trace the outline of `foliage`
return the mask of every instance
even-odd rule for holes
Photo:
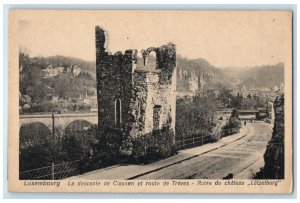
[[[222,137],[230,135],[236,132],[240,132],[239,131],[241,127],[241,122],[239,118],[238,117],[238,111],[235,109],[234,108],[227,124],[222,128]]]
[[[87,67],[81,66],[82,71],[78,75],[73,75],[73,73],[64,70],[64,71],[55,76],[51,77],[45,77],[45,68],[50,67],[55,68],[60,65],[65,68],[69,68],[75,64],[70,63],[72,60],[67,63],[63,63],[64,58],[57,61],[53,59],[40,57],[36,57],[32,58],[25,54],[20,52],[19,55],[19,61],[20,83],[19,89],[22,96],[25,95],[31,99],[31,101],[20,98],[20,106],[29,105],[27,109],[31,112],[59,111],[57,106],[53,108],[46,102],[52,99],[48,96],[55,96],[62,100],[67,101],[72,98],[78,98],[85,95],[92,96],[96,93],[94,90],[96,86],[96,82],[93,78],[89,72],[82,70],[87,69]],[[29,108],[36,108],[34,110],[30,110]],[[86,63],[81,62],[80,64],[84,65]]]
[[[87,72],[80,73],[77,77],[73,77],[72,74],[67,72],[68,73],[64,73],[60,74],[53,79],[54,87],[55,94],[60,98],[66,99],[67,98],[79,98],[80,95],[85,95],[87,91],[93,94],[95,93],[89,89],[92,87],[96,87],[94,79],[93,81],[91,74],[90,76]]]
[[[263,107],[265,106],[267,101],[265,97],[259,96],[255,94],[254,95],[248,94],[248,95],[244,97],[242,94],[242,93],[237,92],[239,93],[235,96],[232,94],[230,90],[223,86],[222,86],[219,93],[218,98],[218,99],[221,103],[222,101],[223,107],[228,108],[247,109],[252,108]]]
[[[44,134],[40,133],[39,136],[30,136],[33,135],[29,133],[20,135],[20,171],[30,170],[31,169],[43,167],[51,165],[52,162],[56,164],[66,162],[88,158],[93,156],[97,156],[100,152],[96,150],[95,146],[99,141],[97,135],[97,126],[95,125],[86,130],[79,130],[70,134],[63,133],[61,129],[55,129],[55,137],[53,137],[48,134]]]
[[[76,135],[70,135],[62,138],[62,147],[64,150],[64,156],[66,160],[70,161],[79,160],[87,157],[88,152],[85,146],[81,145],[80,144]]]
[[[232,95],[230,90],[223,86],[220,89],[219,96],[218,94],[218,99],[223,103],[224,107],[227,107],[229,105],[233,98],[233,95]]]
[[[31,169],[38,168],[51,165],[52,162],[56,163],[60,163],[62,159],[62,152],[58,141],[54,139],[50,136],[44,136],[43,138],[38,141],[34,142],[30,145],[25,148],[20,148],[19,167],[21,172],[22,171],[29,170]],[[24,141],[20,140],[20,144]],[[21,135],[19,139],[22,139]]]
[[[228,107],[232,108],[236,108],[240,109],[242,106],[243,99],[242,94],[241,96],[238,92],[237,96],[233,97],[232,97],[230,105]]]
[[[28,95],[32,98],[33,102],[42,102],[46,98],[47,94],[51,92],[47,87],[43,81],[41,79],[41,75],[42,75],[40,70],[39,67],[35,66],[31,66],[30,68],[27,66],[25,66],[24,71],[26,70],[28,72],[22,76],[23,78],[20,82],[20,91],[22,95]]]
[[[138,137],[133,140],[132,139],[133,147],[133,152],[132,157],[134,161],[137,161],[143,163],[147,163],[155,161],[161,159],[165,158],[175,153],[174,144],[173,145],[174,136],[174,132],[167,127],[164,127],[163,129]]]
[[[65,155],[66,160],[71,161],[91,157],[94,153],[92,145],[97,141],[97,126],[95,125],[87,129],[87,130],[83,129],[74,131],[66,132],[64,136],[62,138],[62,148],[64,149]]]
[[[192,135],[207,134],[211,133],[214,126],[215,126],[214,117],[216,111],[217,105],[217,100],[212,97],[204,98],[196,97],[191,100],[189,99],[178,99],[176,106],[176,140],[180,140],[184,138],[192,137]]]
[[[229,107],[234,108],[243,109],[254,108],[261,107],[265,107],[267,100],[266,98],[261,96],[257,96],[256,94],[253,95],[249,94],[244,98],[242,94],[238,93],[238,95],[232,98],[232,101]]]

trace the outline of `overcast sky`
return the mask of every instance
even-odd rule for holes
[[[29,11],[23,13],[19,22],[19,31],[20,47],[26,47],[31,56],[47,56],[60,55],[76,57],[95,62],[95,26],[99,25],[105,29],[109,35],[109,41],[108,48],[113,53],[119,50],[124,52],[127,49],[135,49],[139,50],[151,47],[160,46],[169,42],[175,43],[177,47],[177,53],[188,58],[204,58],[217,67],[240,66],[251,66],[267,64],[275,64],[279,62],[284,62],[283,53],[284,47],[287,42],[285,33],[290,29],[287,22],[288,18],[288,13],[284,12],[279,12],[275,13],[269,12],[195,12],[180,11],[166,12],[149,11],[145,12],[127,11],[68,11],[48,11],[31,13]]]

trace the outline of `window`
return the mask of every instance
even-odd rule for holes
[[[120,99],[116,99],[115,102],[115,125],[118,127],[122,126],[121,125],[121,118],[122,120],[121,115],[121,101]]]

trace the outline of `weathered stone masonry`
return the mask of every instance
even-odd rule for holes
[[[285,122],[284,115],[284,95],[281,96],[276,98],[274,102],[274,108],[275,118],[272,136],[271,140],[269,142],[264,155],[265,165],[263,169],[262,170],[262,174],[264,179],[284,179],[284,143],[285,138],[284,133]]]
[[[105,31],[97,26],[96,29],[96,54],[98,111],[99,109],[98,123],[100,132],[105,135],[107,144],[119,150],[123,154],[130,155],[134,155],[146,153],[148,147],[153,144],[146,141],[135,142],[139,139],[149,140],[148,137],[156,142],[167,138],[165,146],[161,146],[164,152],[164,156],[171,154],[175,144],[175,125],[176,97],[175,93],[176,87],[176,49],[175,45],[170,43],[157,48],[152,47],[141,51],[142,57],[137,57],[137,50],[126,50],[125,53],[117,52],[112,55],[106,50],[107,44]],[[156,70],[151,69],[148,63],[149,54],[154,52],[156,55]],[[109,136],[114,136],[111,134],[117,134],[120,139],[110,139]],[[140,152],[136,148],[144,149],[144,152]],[[158,134],[154,140],[150,137]],[[138,143],[145,146],[135,146]],[[138,60],[143,60],[142,63],[138,63]],[[139,68],[136,64],[142,64]]]

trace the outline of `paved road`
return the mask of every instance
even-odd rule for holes
[[[249,123],[250,133],[246,136],[228,145],[199,156],[151,173],[138,177],[138,179],[221,179],[225,177],[230,173],[232,173],[234,178],[250,178],[244,176],[250,176],[244,171],[251,171],[251,167],[260,164],[259,168],[263,166],[262,159],[268,142],[271,138],[272,128],[267,124],[260,122],[258,123]]]

